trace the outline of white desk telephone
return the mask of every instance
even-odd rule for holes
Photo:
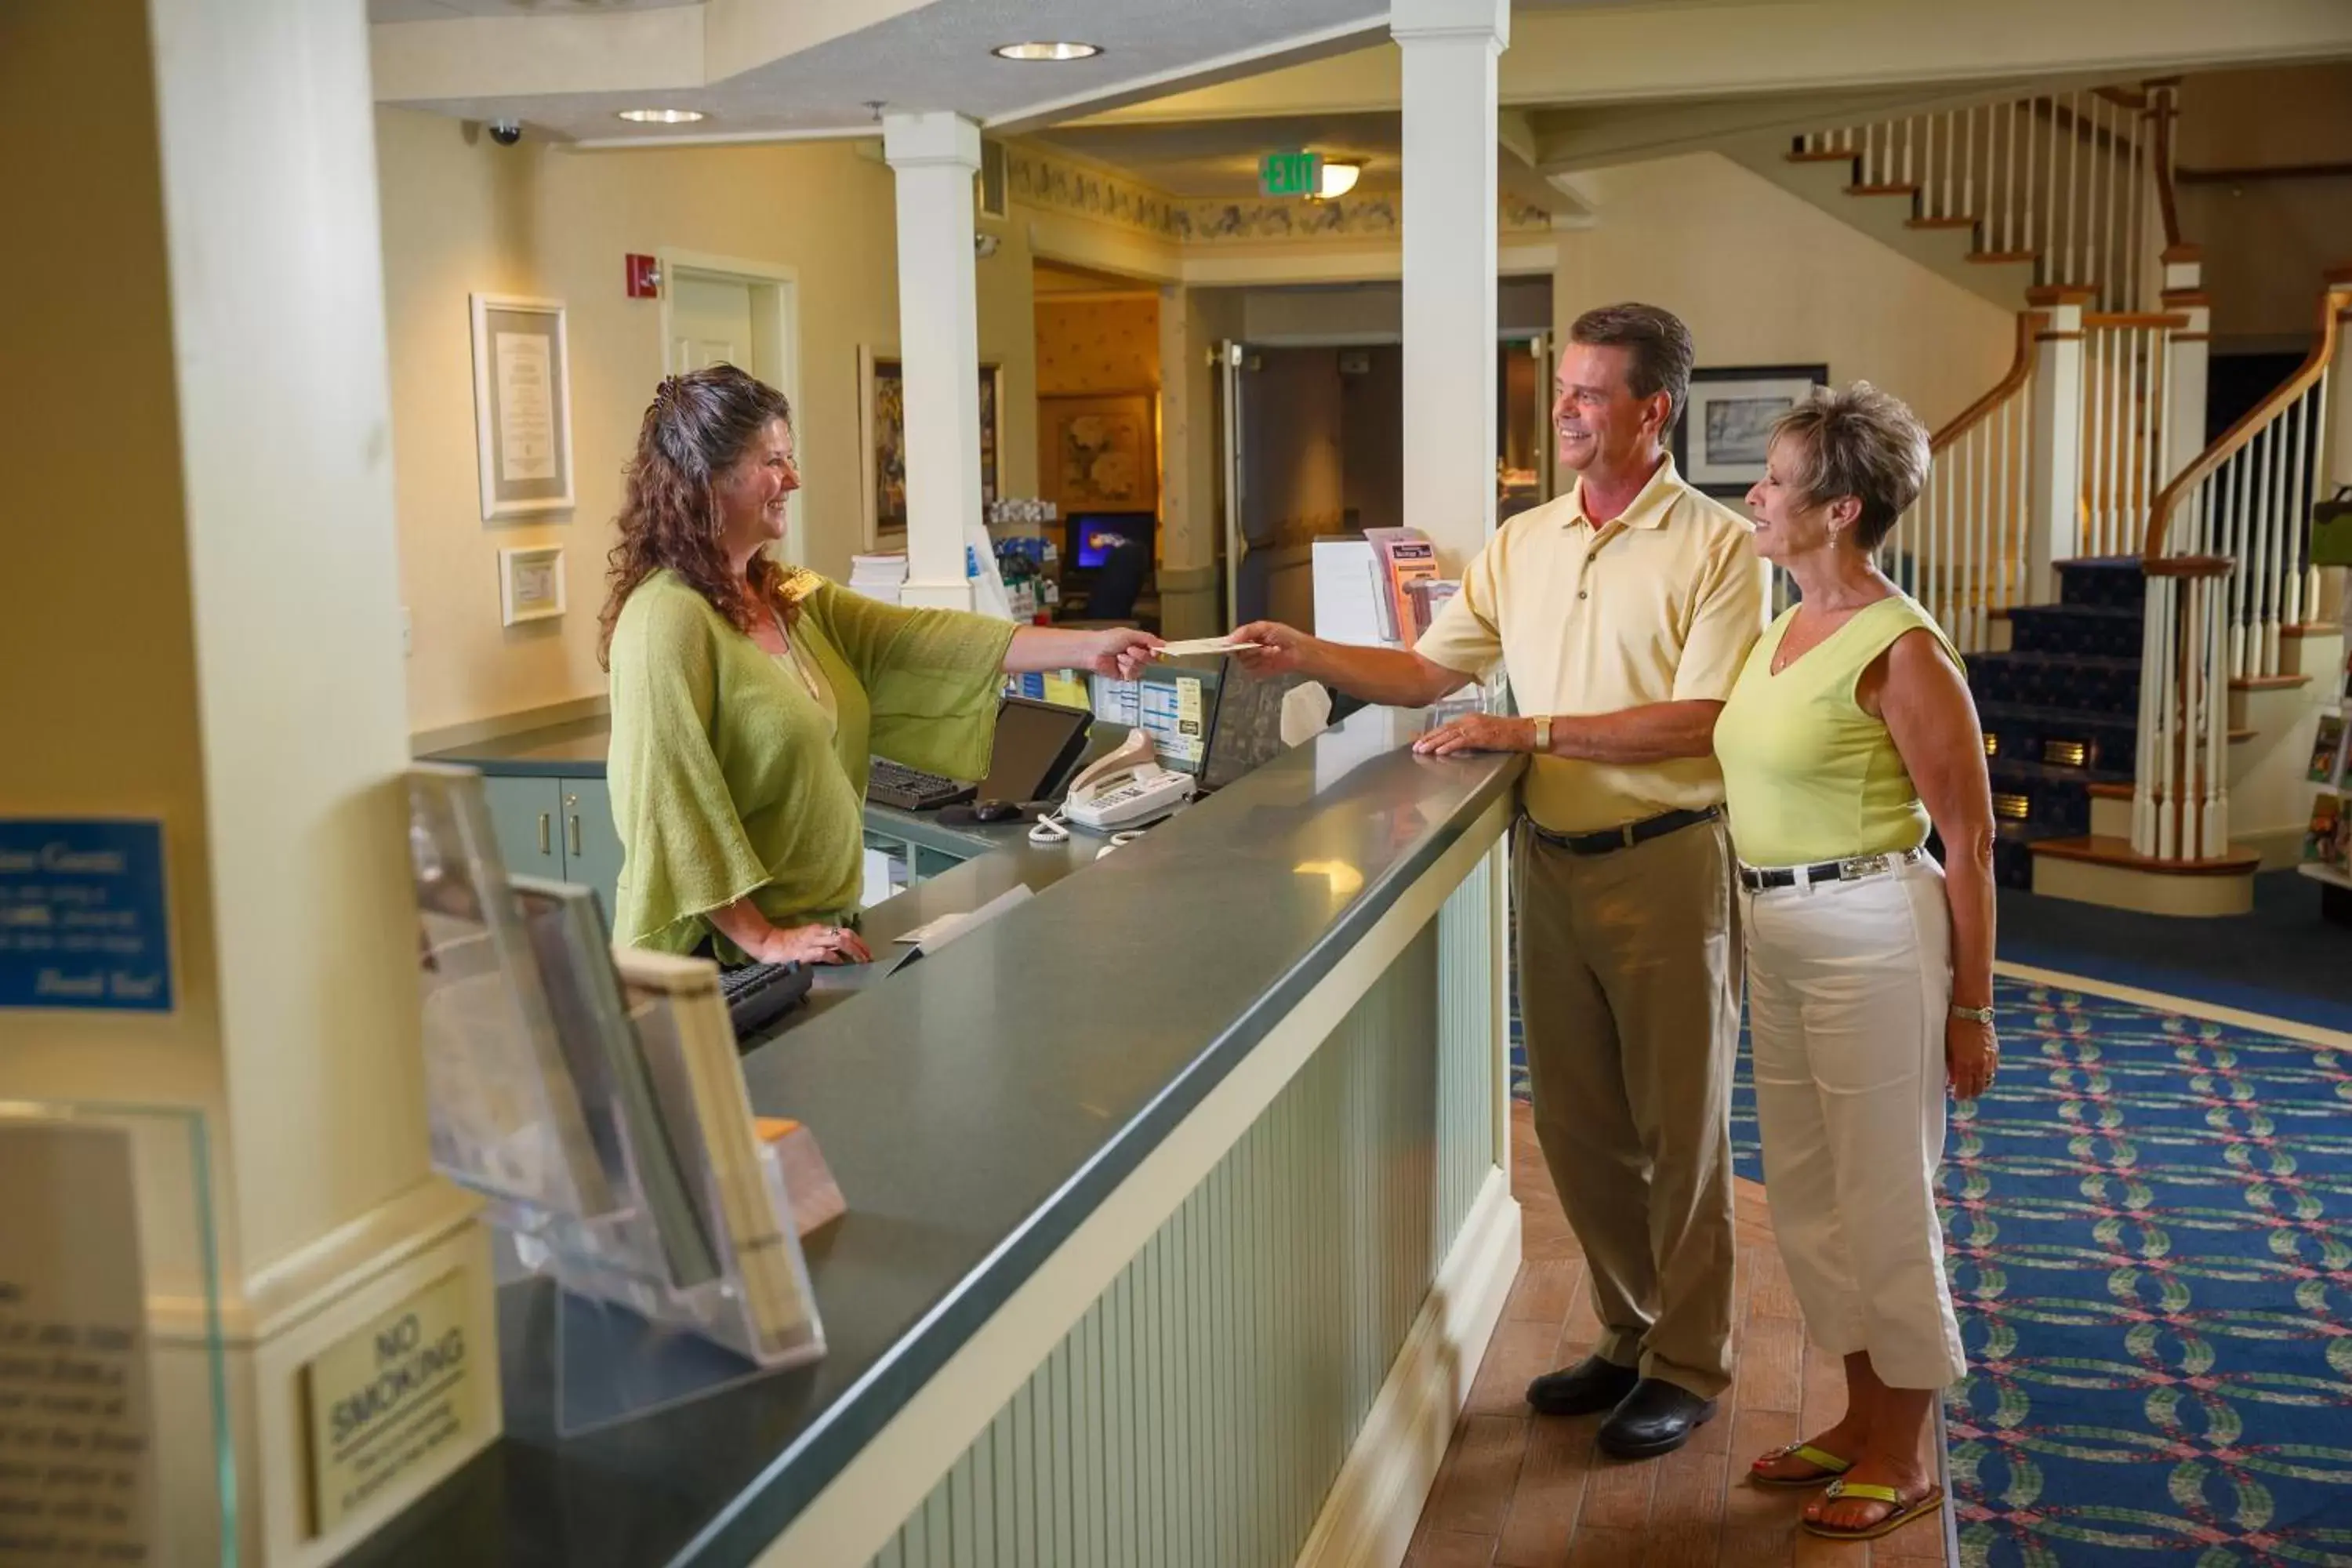
[[[1097,832],[1109,832],[1129,824],[1155,819],[1186,802],[1197,792],[1193,776],[1160,766],[1150,733],[1139,728],[1118,748],[1092,765],[1073,781],[1058,816],[1068,822]]]

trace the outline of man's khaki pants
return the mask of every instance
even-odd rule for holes
[[[1523,822],[1513,837],[1519,994],[1536,1129],[1556,1188],[1586,1258],[1604,1359],[1712,1399],[1729,1384],[1735,1246],[1727,1113],[1740,1017],[1741,952],[1727,834],[1716,819],[1603,854],[1585,857],[1543,840]]]

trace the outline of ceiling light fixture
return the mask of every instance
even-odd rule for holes
[[[997,47],[991,51],[996,56],[1010,60],[1028,62],[1065,62],[1094,58],[1103,52],[1099,45],[1070,41],[1034,41],[1009,44]]]
[[[1336,162],[1326,160],[1321,163],[1318,196],[1322,199],[1333,199],[1345,195],[1354,188],[1361,174],[1362,164],[1352,162]]]
[[[688,109],[662,108],[641,108],[619,110],[616,117],[630,122],[669,125],[697,122],[708,118],[704,111]]]

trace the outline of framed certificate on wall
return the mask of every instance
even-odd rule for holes
[[[472,342],[482,518],[486,521],[571,510],[574,505],[565,308],[560,301],[476,294],[471,296]]]

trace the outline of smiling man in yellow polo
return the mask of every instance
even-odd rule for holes
[[[1731,1374],[1733,1222],[1727,1111],[1740,1010],[1740,947],[1712,728],[1764,621],[1763,579],[1744,520],[1683,483],[1664,447],[1685,404],[1693,354],[1688,329],[1667,310],[1632,303],[1588,312],[1575,322],[1561,357],[1554,413],[1560,462],[1580,476],[1569,494],[1511,520],[1468,567],[1461,588],[1411,652],[1330,644],[1270,622],[1238,630],[1265,648],[1244,658],[1258,670],[1297,669],[1370,701],[1422,707],[1501,662],[1523,717],[1466,715],[1415,742],[1425,754],[1511,750],[1533,753],[1513,851],[1521,1007],[1538,1134],[1559,1196],[1587,1258],[1602,1335],[1591,1357],[1532,1383],[1528,1403],[1545,1415],[1611,1412],[1598,1436],[1604,1450],[1628,1459],[1672,1452],[1711,1414]]]

